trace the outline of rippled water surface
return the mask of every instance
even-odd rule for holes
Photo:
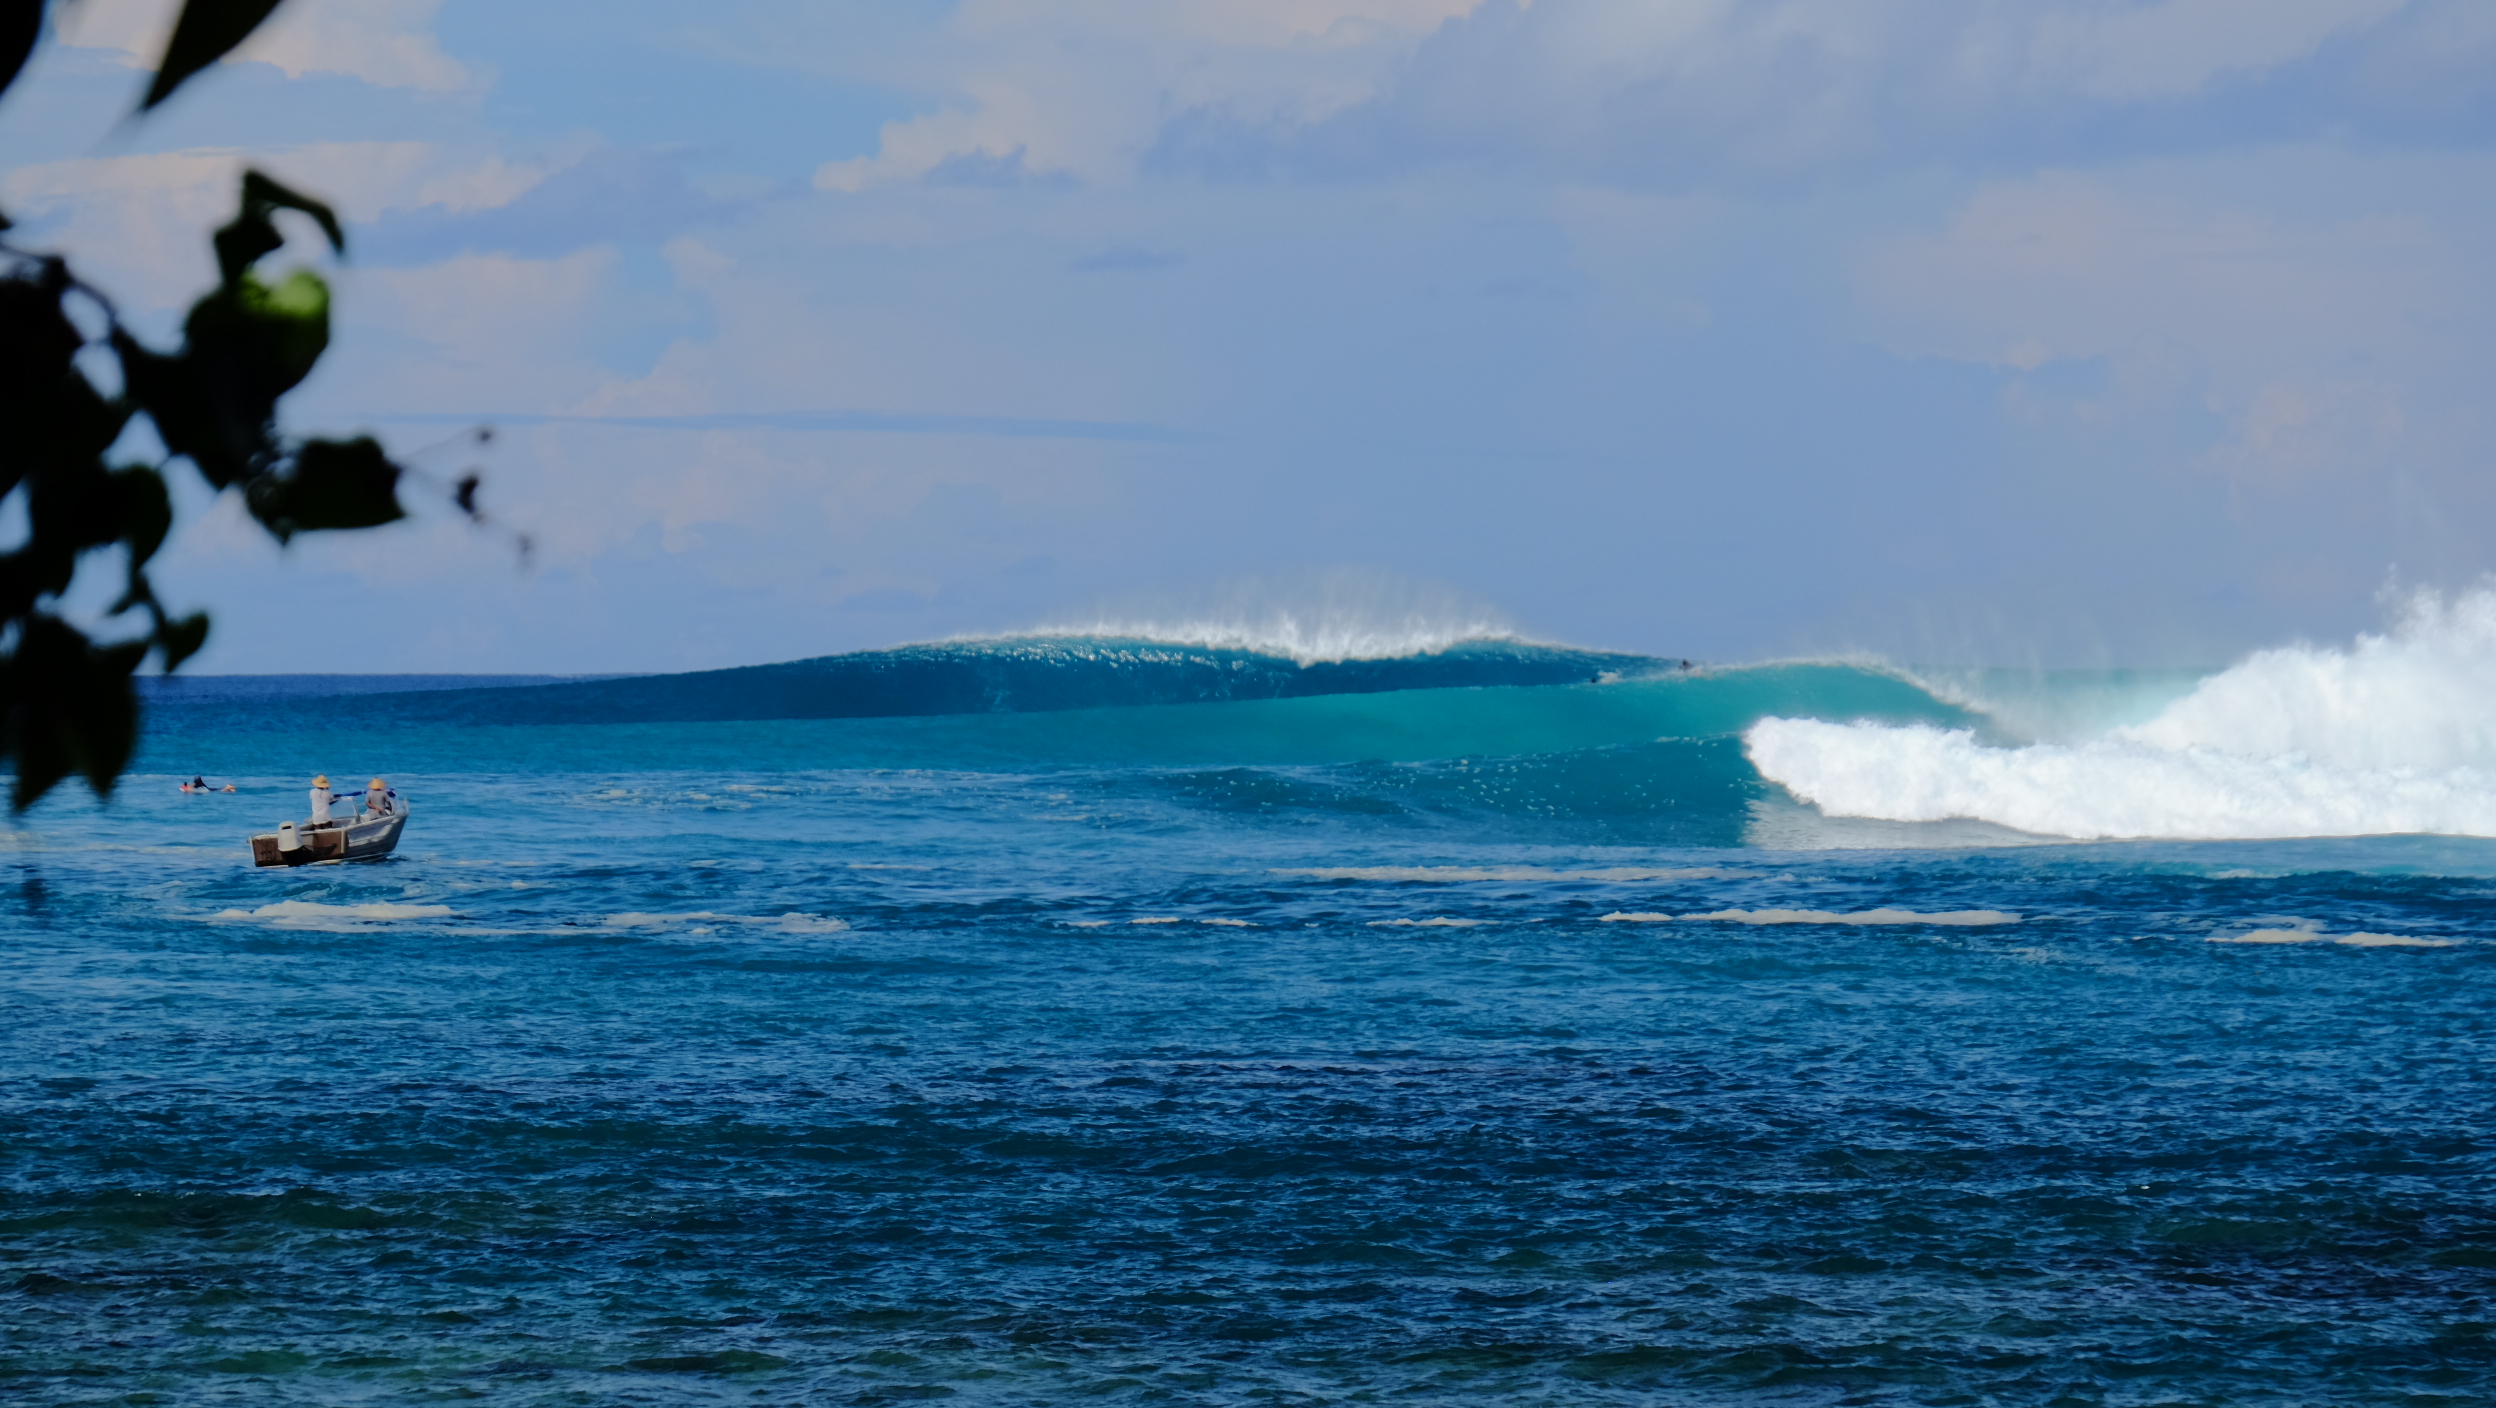
[[[2438,840],[1949,848],[1947,831],[1869,835],[1890,849],[1771,850],[1777,838],[1864,843],[1715,774],[1707,746],[1502,762],[957,772],[673,770],[649,731],[583,737],[401,780],[417,809],[403,853],[383,865],[253,873],[239,842],[297,806],[292,777],[198,799],[144,775],[109,809],[64,796],[23,822],[5,861],[5,1372],[17,1402],[1242,1402],[2118,1404],[2481,1404],[2496,1390],[2489,912],[2496,845]],[[733,751],[715,726],[686,726],[685,753]]]

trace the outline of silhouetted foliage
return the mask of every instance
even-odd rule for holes
[[[111,300],[75,274],[62,254],[27,250],[0,236],[0,497],[24,488],[27,539],[0,559],[0,749],[15,758],[14,806],[22,810],[71,773],[82,774],[98,795],[108,795],[135,746],[140,717],[131,676],[151,653],[169,673],[203,645],[210,625],[204,613],[171,616],[157,598],[145,569],[173,526],[163,464],[183,459],[215,489],[237,491],[250,514],[281,542],[308,530],[369,528],[404,516],[397,494],[403,472],[374,440],[289,439],[277,429],[278,400],[307,377],[328,345],[330,290],[317,273],[300,267],[271,282],[256,267],[285,243],[274,218],[287,210],[308,217],[341,256],[346,237],[330,207],[254,170],[242,176],[239,214],[212,236],[220,281],[190,309],[178,350],[156,351],[129,332]],[[274,9],[278,0],[187,0],[138,112],[145,114],[244,40]],[[146,633],[120,641],[96,642],[57,613],[89,552],[122,547],[127,581],[109,616],[144,614]],[[0,91],[21,71],[41,31],[46,0],[0,0]],[[114,463],[114,448],[135,417],[146,417],[166,452],[164,463]],[[460,483],[454,501],[476,519],[473,475]],[[116,366],[119,388],[108,394],[88,372]]]
[[[280,0],[189,0],[178,18],[155,76],[140,105],[140,112],[150,111],[172,95],[181,84],[234,49],[275,10]]]

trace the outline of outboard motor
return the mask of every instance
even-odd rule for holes
[[[281,824],[277,831],[277,848],[281,855],[290,855],[300,849],[300,841],[296,824],[290,820]]]

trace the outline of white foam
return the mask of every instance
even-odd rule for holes
[[[773,927],[787,933],[832,933],[845,931],[850,927],[841,919],[789,911],[776,915],[744,915],[705,911],[676,913],[624,912],[608,915],[604,922],[607,927],[631,929],[662,929],[681,924],[697,926],[725,924]]]
[[[2345,934],[2334,934],[2308,928],[2265,928],[2230,936],[2213,936],[2209,942],[2235,944],[2299,944],[2327,942],[2340,945],[2372,948],[2391,947],[2453,947],[2458,941],[2358,931]]]
[[[397,904],[382,902],[336,905],[305,901],[280,901],[250,910],[226,909],[210,917],[218,921],[261,921],[278,927],[335,930],[368,927],[376,923],[453,917],[454,912],[449,906]]]
[[[1442,917],[1422,919],[1402,918],[1368,922],[1368,927],[1475,927],[1487,925],[1492,921],[1477,919]]]
[[[1732,877],[1741,873],[1715,867],[1666,869],[1632,868],[1562,870],[1525,866],[1483,867],[1442,866],[1432,867],[1373,866],[1273,869],[1270,874],[1330,880],[1454,883],[1477,882],[1552,882],[1585,881],[1615,883]]]
[[[1929,925],[1971,927],[2021,923],[2021,915],[1992,910],[1925,912],[1886,908],[1856,912],[1772,908],[1756,910],[1735,909],[1679,915],[1650,912],[1618,912],[1602,916],[1601,922],[1729,922],[1750,925]]]
[[[2483,586],[2450,599],[2424,592],[2411,597],[2388,634],[2361,636],[2345,650],[2299,645],[2263,651],[2208,679],[2146,721],[2074,742],[2005,747],[1982,743],[1968,730],[1768,718],[1745,734],[1746,751],[1762,774],[1829,815],[1915,822],[1970,818],[2047,836],[2201,839],[2424,833],[2496,837],[2496,668],[2496,586]]]

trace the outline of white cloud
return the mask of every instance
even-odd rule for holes
[[[1987,186],[1967,201],[1938,233],[1892,242],[1865,260],[1861,285],[1880,337],[1901,351],[2032,371],[2049,363],[2103,360],[2144,411],[2165,396],[2195,396],[2233,428],[2208,462],[2243,482],[2276,485],[2377,470],[2418,428],[2412,406],[2440,402],[2452,367],[2485,355],[2486,343],[2454,309],[2484,305],[2496,289],[2472,247],[2479,221],[2447,212],[2350,209],[2314,214],[2305,192],[2349,189],[2359,158],[2324,150],[2272,154],[2268,182],[2227,193],[2216,165],[2190,162],[2154,169],[2051,173]],[[2419,189],[2474,189],[2490,178],[2483,159],[2454,156],[2417,173]],[[2248,163],[2232,157],[2225,163],[2240,184]],[[2094,412],[2121,416],[2124,406],[2100,403]]]
[[[215,278],[207,235],[232,216],[240,174],[250,164],[335,207],[345,221],[368,221],[386,211],[440,203],[455,211],[503,205],[543,178],[541,169],[416,141],[328,143],[252,151],[217,148],[78,159],[19,167],[0,175],[0,202],[33,231],[33,243],[75,250],[82,270],[136,309],[169,307],[188,300]]]
[[[1095,184],[1124,180],[1150,157],[1183,167],[1268,162],[1330,170],[1516,163],[1547,174],[1629,179],[2004,152],[2043,136],[2060,141],[2138,107],[2217,99],[2233,81],[2277,79],[2344,39],[2396,49],[2444,21],[2462,0],[2064,0],[2047,4],[1990,0],[1688,0],[1445,0],[1173,5],[1130,0],[971,0],[909,65],[919,85],[954,95],[937,110],[886,125],[876,152],[824,164],[817,185],[850,193],[882,181],[1053,174]],[[2454,59],[2482,78],[2482,57]]]
[[[470,78],[467,68],[443,53],[430,29],[441,0],[300,0],[283,5],[228,61],[269,63],[296,78],[308,73],[338,73],[378,86],[443,91],[461,88]],[[179,0],[78,0],[57,10],[60,38],[75,47],[117,51],[133,67],[153,68],[161,57],[179,8]]]
[[[2238,413],[2233,438],[2210,457],[2213,465],[2247,486],[2281,488],[2332,475],[2369,474],[2400,453],[2408,423],[2401,388],[2376,381],[2276,381],[2260,387]]]
[[[0,176],[0,198],[18,221],[29,226],[28,244],[76,250],[81,273],[134,308],[171,307],[215,281],[215,267],[207,234],[232,216],[242,157],[232,151],[194,151],[66,161],[16,168]]]
[[[2117,100],[2169,98],[2193,94],[2223,75],[2264,70],[2307,57],[2332,37],[2372,27],[2403,9],[2406,0],[2167,0],[2162,4],[2061,9],[2039,16],[2033,50],[2040,69],[2067,78],[2079,93]]]
[[[626,302],[615,285],[622,258],[613,247],[596,246],[551,259],[525,259],[496,254],[469,255],[417,268],[350,271],[343,302],[355,323],[412,339],[424,349],[418,355],[380,354],[389,384],[371,388],[390,409],[462,413],[566,405],[590,391],[604,376],[591,350],[603,316]],[[339,375],[367,377],[369,370],[342,360]],[[351,353],[356,343],[350,334],[343,349]]]
[[[1238,0],[1180,6],[1149,0],[1086,0],[1040,6],[1015,0],[971,0],[952,19],[944,79],[964,100],[941,111],[888,124],[875,155],[825,164],[815,177],[822,190],[856,191],[876,182],[925,176],[953,158],[982,156],[1032,174],[1068,174],[1092,182],[1130,175],[1163,121],[1179,110],[1212,107],[1239,109],[1265,121],[1311,122],[1376,95],[1396,62],[1448,18],[1470,12],[1484,0],[1288,0],[1270,5]]]
[[[1856,161],[1996,160],[2042,142],[2086,148],[2095,136],[2143,151],[2202,139],[2191,121],[2139,126],[2141,108],[2224,104],[2248,85],[2318,81],[2350,116],[2391,115],[2412,100],[2374,73],[2393,54],[2403,71],[2459,93],[2485,89],[2487,42],[2423,42],[2421,35],[2474,31],[2470,0],[1891,0],[1436,0],[1180,5],[1114,0],[972,0],[935,36],[909,44],[909,83],[943,96],[935,110],[887,124],[874,152],[825,163],[815,185],[847,193],[892,180],[1023,180],[1043,174],[1106,186],[1150,165],[1208,172],[1275,167],[1336,175],[1409,167],[1493,167],[1629,184],[1844,168]],[[2294,123],[2306,114],[2292,98],[2263,120]],[[2336,64],[2319,80],[2298,65]]]
[[[1157,420],[1172,413],[1174,386],[1186,376],[1167,348],[1063,335],[1069,320],[1103,315],[1064,267],[1084,236],[1064,231],[1037,243],[979,222],[948,227],[945,193],[903,189],[868,202],[818,198],[753,213],[733,231],[673,241],[665,248],[680,294],[705,309],[707,330],[672,342],[648,369],[617,375],[571,410],[594,415],[670,415],[718,412],[873,412],[1103,421]]]

